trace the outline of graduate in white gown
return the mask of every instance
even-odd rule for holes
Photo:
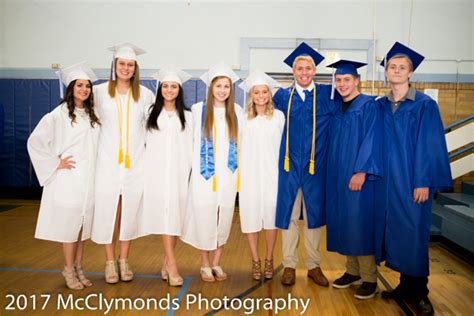
[[[222,269],[219,264],[224,245],[229,237],[234,211],[236,194],[238,189],[238,126],[242,111],[241,107],[234,103],[233,83],[238,80],[238,76],[225,64],[220,63],[212,67],[201,78],[209,88],[206,101],[193,104],[192,109],[194,129],[194,145],[192,163],[192,172],[184,227],[181,239],[185,242],[201,250],[201,279],[206,282],[221,281],[226,279],[227,275]],[[209,256],[209,252],[213,252],[212,267]]]
[[[162,279],[168,281],[169,286],[179,286],[183,285],[183,279],[179,274],[174,249],[176,245],[177,237],[181,235],[185,212],[192,156],[193,136],[192,114],[185,106],[182,84],[191,78],[190,75],[180,70],[169,67],[161,69],[155,77],[159,83],[155,102],[148,110],[148,118],[146,124],[145,179],[143,212],[139,219],[139,232],[141,236],[152,234],[161,234],[165,253],[161,275]]]
[[[274,108],[271,91],[272,88],[279,86],[277,82],[263,72],[258,70],[251,73],[248,78],[239,85],[244,91],[249,93],[249,99],[246,112],[239,130],[240,140],[241,185],[239,193],[239,209],[242,232],[247,234],[252,256],[252,276],[254,280],[262,279],[261,263],[258,252],[258,234],[261,230],[265,230],[266,248],[266,253],[264,269],[264,279],[271,279],[273,275],[273,254],[277,233],[275,223],[278,182],[278,167],[280,144],[285,122],[284,113]]]
[[[97,144],[100,123],[94,111],[94,104],[92,90],[92,82],[97,80],[92,70],[83,62],[58,71],[60,82],[62,101],[53,111],[45,115],[40,121],[28,139],[27,148],[38,179],[43,191],[35,234],[35,238],[49,240],[62,243],[65,260],[63,275],[69,288],[77,290],[92,286],[91,281],[86,278],[82,268],[84,241],[90,238],[94,201],[94,170]],[[62,94],[62,84],[67,86],[65,98]]]
[[[118,261],[121,281],[129,281],[133,279],[133,273],[128,266],[128,258],[131,241],[138,237],[138,226],[137,217],[142,208],[144,177],[145,133],[145,120],[146,110],[154,101],[154,95],[150,90],[139,84],[139,70],[136,56],[146,52],[132,44],[124,43],[109,48],[114,54],[110,79],[106,82],[93,88],[97,110],[102,124],[97,159],[95,213],[91,237],[94,242],[105,245],[106,256],[105,279],[107,283],[117,283],[119,279],[118,270],[115,253],[115,244],[120,240],[120,253]]]

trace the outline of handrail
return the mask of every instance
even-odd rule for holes
[[[474,120],[474,115],[472,115],[450,125],[445,128],[445,133],[447,133],[451,131],[453,129],[461,125],[462,125],[467,122]]]
[[[450,154],[449,157],[450,160],[459,156],[469,151],[474,149],[474,144],[472,144],[458,151],[456,151]]]

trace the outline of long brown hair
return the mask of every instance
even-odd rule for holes
[[[77,80],[74,80],[68,85],[64,99],[59,103],[67,103],[68,114],[71,119],[71,125],[76,122],[76,116],[74,112],[75,108],[74,95],[74,87]],[[89,79],[89,83],[91,87],[91,91],[89,96],[84,102],[84,107],[85,111],[89,116],[91,127],[95,127],[96,124],[101,125],[99,120],[95,113],[94,108],[94,102],[92,84]]]
[[[139,68],[138,64],[135,60],[135,69],[134,74],[130,80],[131,82],[132,96],[135,102],[139,102],[138,101],[140,97],[140,83]],[[117,62],[118,58],[115,58],[114,63],[115,63],[115,67],[111,67],[111,69],[108,84],[109,82],[108,88],[108,92],[110,97],[113,98],[115,97],[116,85],[116,80],[112,79],[113,75],[112,72],[114,68],[116,72],[117,66]]]
[[[215,84],[219,79],[224,78],[228,79],[230,84],[230,94],[225,103],[225,110],[226,108],[225,116],[228,129],[229,139],[236,140],[238,132],[237,122],[235,110],[234,99],[234,94],[233,85],[231,79],[225,76],[216,76],[211,82],[208,92],[206,102],[206,108],[204,118],[204,135],[206,139],[210,139],[212,136],[212,132],[214,117],[214,100],[213,89]]]
[[[257,116],[257,112],[255,103],[253,101],[252,95],[255,87],[256,86],[252,87],[249,93],[249,101],[247,104],[247,117],[248,119],[252,119],[256,117]],[[274,108],[274,104],[270,88],[266,86],[268,90],[269,96],[269,100],[265,107],[265,115],[269,118],[273,117]]]

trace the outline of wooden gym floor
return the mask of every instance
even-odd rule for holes
[[[251,259],[246,237],[241,233],[238,213],[235,213],[231,236],[225,248],[221,264],[230,277],[225,282],[205,283],[199,279],[200,256],[198,251],[179,241],[176,248],[180,272],[186,278],[182,288],[171,288],[158,277],[161,269],[163,251],[160,236],[149,236],[133,241],[129,260],[136,277],[131,283],[106,284],[103,278],[104,254],[103,246],[97,245],[90,241],[86,242],[84,265],[87,275],[94,284],[91,288],[75,291],[67,289],[60,273],[63,266],[62,246],[57,243],[33,239],[39,205],[39,201],[0,200],[0,315],[139,315],[243,315],[247,314],[266,315],[299,315],[304,311],[304,315],[398,315],[411,314],[413,306],[381,299],[379,293],[374,299],[362,301],[353,298],[355,287],[345,289],[323,288],[307,280],[303,248],[300,244],[300,263],[298,267],[296,285],[292,287],[281,286],[281,241],[278,235],[274,258],[276,273],[274,279],[261,283],[252,280],[250,275]],[[433,242],[430,247],[431,273],[429,286],[431,300],[438,315],[474,315],[474,268]],[[323,271],[331,282],[344,273],[345,259],[338,254],[325,252],[325,237],[321,244]],[[397,286],[399,274],[382,266],[379,270],[379,290]],[[260,238],[260,253],[263,254],[264,242]],[[175,310],[168,308],[167,303],[174,304]]]

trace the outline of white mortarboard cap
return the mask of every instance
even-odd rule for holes
[[[271,91],[274,87],[280,87],[281,85],[275,80],[269,76],[264,72],[259,70],[254,70],[239,86],[240,88],[247,92],[254,86],[259,85],[267,85]]]
[[[56,72],[57,75],[60,81],[61,98],[64,97],[63,86],[64,84],[67,88],[72,81],[80,79],[85,80],[89,80],[93,82],[97,81],[98,79],[95,74],[85,61],[81,62],[62,69]]]
[[[225,63],[221,62],[209,68],[208,72],[204,73],[200,78],[201,80],[205,82],[207,86],[211,86],[210,85],[213,79],[219,76],[224,76],[230,78],[232,83],[235,83],[239,78],[235,72],[227,65]]]
[[[126,42],[124,43],[120,43],[108,48],[108,50],[114,52],[114,58],[121,58],[131,60],[137,60],[136,56],[141,55],[146,53],[146,51],[139,47],[133,44]]]
[[[179,69],[172,67],[168,66],[160,69],[158,73],[153,74],[152,77],[158,81],[162,82],[167,81],[171,81],[176,82],[181,85],[185,82],[192,78],[193,77],[189,74]]]

